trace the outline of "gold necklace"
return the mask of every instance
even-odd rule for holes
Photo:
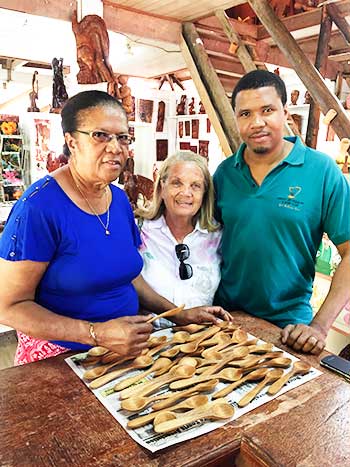
[[[92,212],[97,218],[101,224],[105,231],[105,235],[110,235],[110,230],[108,229],[109,225],[110,217],[110,212],[108,204],[107,194],[107,190],[105,189],[106,204],[107,216],[107,221],[105,225],[100,216],[93,207],[90,203],[88,199],[84,194],[80,187],[79,186],[76,182],[72,174],[71,172],[71,174],[72,178],[76,187],[86,202],[88,206]]]

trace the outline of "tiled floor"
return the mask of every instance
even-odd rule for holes
[[[3,369],[8,368],[13,366],[13,362],[16,348],[17,346],[17,342],[15,330],[10,332],[0,334],[0,370]]]

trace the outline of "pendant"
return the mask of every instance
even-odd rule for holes
[[[105,234],[108,235],[110,235],[110,231],[109,230],[105,230]]]

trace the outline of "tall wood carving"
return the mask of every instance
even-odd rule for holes
[[[97,15],[86,15],[79,23],[77,20],[77,14],[75,10],[72,19],[72,28],[76,39],[77,53],[77,61],[80,69],[77,76],[78,84],[94,84],[104,82],[108,82],[108,93],[119,99],[121,98],[118,84],[109,61],[109,39],[104,20]]]

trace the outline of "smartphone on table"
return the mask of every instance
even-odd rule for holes
[[[320,360],[320,365],[321,365],[341,375],[347,379],[350,383],[350,361],[336,355],[328,355]]]

